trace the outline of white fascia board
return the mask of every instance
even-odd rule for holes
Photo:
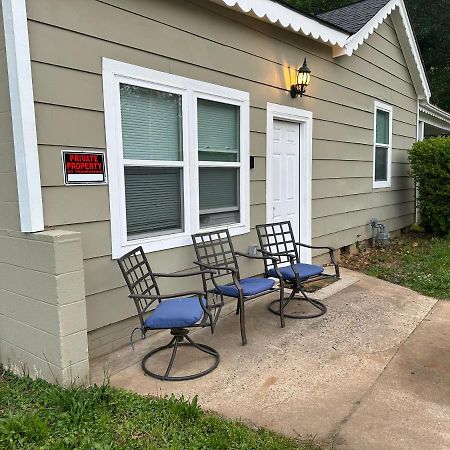
[[[356,33],[349,37],[343,49],[334,49],[333,56],[337,57],[345,55],[351,56],[388,17],[391,16],[399,39],[402,50],[408,65],[415,88],[418,94],[418,98],[429,100],[431,93],[427,79],[425,70],[422,63],[419,50],[412,28],[405,5],[403,0],[391,0],[362,28]],[[399,14],[392,14],[397,10]]]
[[[398,37],[410,71],[413,81],[415,81],[416,90],[420,99],[429,101],[431,94],[431,90],[428,83],[426,72],[421,59],[420,52],[405,5],[403,0],[396,0],[399,4],[399,14],[392,14],[392,20],[396,30],[404,30],[405,33],[398,32]],[[409,55],[406,49],[409,49],[411,53]],[[418,87],[422,86],[422,92]]]
[[[224,5],[249,15],[284,28],[290,29],[296,32],[320,41],[331,46],[344,47],[344,46],[350,34],[332,27],[325,24],[320,21],[296,11],[281,4],[268,0],[209,0],[215,3],[223,6]]]
[[[32,82],[31,65],[25,0],[2,0],[2,5],[8,72],[15,157],[18,196],[21,228],[21,232],[33,232],[42,231],[44,227],[41,187],[33,91]]]

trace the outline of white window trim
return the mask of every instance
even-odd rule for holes
[[[299,213],[300,234],[299,238],[300,242],[310,245],[312,240],[312,131],[313,115],[311,111],[271,103],[267,103],[267,122],[266,145],[267,150],[266,161],[271,161],[273,149],[273,121],[278,119],[300,124],[300,148],[299,159],[300,163],[299,176],[300,195],[299,199],[302,207]],[[266,163],[266,218],[267,222],[271,221],[271,215],[272,193],[270,188],[272,177],[272,171],[271,164]],[[311,249],[300,247],[300,257],[303,263],[311,263],[312,257]]]
[[[106,139],[109,181],[112,251],[112,258],[116,259],[141,244],[145,252],[150,252],[192,245],[191,234],[200,231],[210,231],[227,227],[232,236],[248,233],[250,229],[250,190],[249,157],[249,93],[158,71],[109,59],[103,57],[103,83]],[[127,237],[126,225],[123,150],[122,145],[119,82],[126,82],[151,88],[174,92],[183,95],[183,147],[184,161],[174,162],[174,166],[184,167],[184,231],[180,233],[148,237],[129,241]],[[197,97],[240,106],[240,134],[241,142],[239,163],[216,163],[220,166],[240,167],[240,201],[241,223],[226,225],[199,229],[198,166],[215,166],[214,162],[198,162],[197,122],[191,119],[196,117]],[[130,164],[140,165],[140,161],[129,161]],[[143,165],[158,164],[145,161]],[[166,165],[165,161],[160,165]]]
[[[374,133],[373,156],[373,188],[376,189],[383,188],[387,188],[391,187],[392,163],[392,148],[393,130],[392,126],[393,122],[393,110],[392,106],[375,100],[374,105],[374,127],[373,129]],[[389,113],[389,145],[381,144],[377,144],[376,140],[377,128],[377,113],[378,109]],[[387,181],[375,181],[375,162],[376,148],[381,147],[387,148],[388,152],[387,159]]]

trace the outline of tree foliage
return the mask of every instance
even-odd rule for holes
[[[448,34],[450,23],[450,0],[405,0],[406,4],[417,39],[428,75],[432,94],[432,102],[443,109],[450,111],[450,40]],[[315,14],[354,3],[354,0],[285,0],[285,2],[309,14]]]

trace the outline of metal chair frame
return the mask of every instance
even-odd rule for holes
[[[332,279],[336,280],[340,278],[339,266],[334,253],[334,248],[327,246],[311,246],[300,242],[296,242],[290,221],[284,221],[257,225],[256,227],[260,248],[257,250],[263,255],[270,257],[275,257],[279,259],[277,274],[282,282],[282,278],[279,274],[279,265],[285,263],[289,263],[295,275],[295,280],[283,280],[287,288],[291,290],[291,294],[285,299],[284,308],[293,300],[306,301],[319,311],[306,314],[292,314],[284,312],[285,317],[300,319],[306,319],[318,317],[326,313],[327,309],[325,305],[319,301],[309,297],[305,291],[305,285],[312,282],[327,279]],[[312,249],[326,249],[329,253],[331,264],[334,265],[335,274],[322,274],[302,279],[295,266],[296,263],[300,263],[299,250],[300,247]],[[269,306],[269,310],[275,314],[281,314],[281,311],[274,308],[276,302],[272,302]],[[265,258],[265,274],[267,275],[269,267]],[[301,297],[297,295],[301,293]]]
[[[228,229],[223,229],[212,232],[208,232],[193,234],[192,238],[197,259],[194,263],[205,271],[202,275],[204,290],[213,293],[221,299],[223,305],[225,295],[220,292],[220,286],[225,284],[218,282],[220,278],[231,275],[232,281],[225,285],[233,285],[237,288],[239,295],[237,299],[236,315],[239,314],[240,318],[240,326],[242,345],[246,345],[247,341],[245,325],[245,313],[244,306],[246,301],[274,292],[280,292],[280,299],[274,301],[280,303],[280,319],[282,329],[285,325],[284,306],[284,283],[278,271],[278,258],[274,256],[258,255],[253,256],[241,252],[235,251],[233,245],[230,234]],[[280,276],[280,287],[275,287],[257,294],[248,296],[244,296],[237,256],[248,258],[254,260],[262,260],[266,264],[267,260],[271,260],[275,269]],[[212,270],[209,274],[206,270]]]
[[[133,346],[133,333],[139,329],[143,340],[149,330],[157,330],[170,329],[173,337],[168,344],[152,350],[143,357],[142,364],[142,370],[148,375],[158,379],[169,381],[180,381],[194,379],[205,375],[215,369],[219,362],[219,353],[208,345],[195,343],[188,335],[189,328],[202,327],[210,327],[212,334],[223,305],[215,301],[209,302],[207,291],[187,291],[161,295],[157,282],[157,278],[170,278],[177,279],[194,276],[203,276],[212,273],[211,269],[185,273],[157,273],[152,271],[143,249],[139,246],[118,259],[118,264],[130,292],[129,297],[134,300],[141,326],[133,330],[130,337],[132,348]],[[153,310],[152,305],[167,299],[197,296],[204,315],[199,322],[189,327],[177,328],[150,328],[145,325],[145,315]],[[208,354],[214,358],[213,363],[208,369],[197,373],[183,376],[169,376],[174,363],[178,347],[191,347]],[[157,373],[147,368],[146,364],[150,357],[166,349],[172,349],[172,354],[167,368],[164,374]],[[205,305],[201,300],[205,298]]]

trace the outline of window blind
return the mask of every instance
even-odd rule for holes
[[[125,159],[178,161],[182,159],[182,122],[181,95],[164,92],[121,83],[120,88],[123,151]]]
[[[182,203],[181,199],[182,171],[178,168],[132,167],[125,167],[125,188],[127,231],[129,237],[136,237],[141,235],[170,230],[179,230],[183,229],[182,216]]]
[[[198,138],[199,160],[204,161],[220,161],[237,162],[239,159],[239,144],[240,140],[239,131],[239,106],[201,99],[198,99],[197,108],[198,132]]]
[[[232,168],[199,168],[199,175],[200,199],[200,212],[209,210],[238,209],[238,169]]]

